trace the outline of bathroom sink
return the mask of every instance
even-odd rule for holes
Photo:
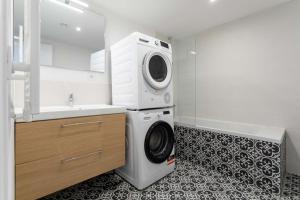
[[[48,107],[42,107],[40,108],[40,112],[55,112],[64,111],[79,110],[79,107],[65,106],[50,106]]]
[[[72,108],[82,110],[87,110],[98,109],[113,108],[117,107],[119,108],[118,106],[114,106],[110,105],[101,104],[99,105],[76,105],[72,106]]]
[[[99,115],[108,114],[122,113],[126,112],[126,108],[125,107],[117,106],[102,104],[97,104],[95,105],[85,105],[63,106],[53,106],[41,107],[40,109],[40,113],[32,115],[32,121],[47,120],[54,119],[67,118],[85,116]],[[19,122],[23,121],[22,109],[21,109],[16,108],[15,111],[16,117],[16,121]]]
[[[51,112],[68,111],[85,110],[91,110],[98,109],[111,108],[115,106],[107,105],[75,105],[73,106],[53,106],[45,107],[41,107],[40,112]]]

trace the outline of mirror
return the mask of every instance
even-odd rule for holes
[[[80,70],[100,72],[105,72],[105,43],[104,39],[105,17],[87,10],[85,2],[81,1],[65,0],[41,0],[41,34],[40,57],[40,66],[65,68],[75,70]]]

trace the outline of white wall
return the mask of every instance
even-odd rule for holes
[[[196,104],[197,112],[197,117],[231,121],[243,122],[274,126],[285,127],[288,133],[287,146],[287,163],[288,171],[293,173],[300,174],[300,1],[294,1],[265,12],[230,23],[218,27],[200,34],[197,39],[197,65],[196,69],[197,77],[197,100]]]

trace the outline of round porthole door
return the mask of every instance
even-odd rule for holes
[[[159,52],[150,52],[145,56],[143,66],[143,71],[144,77],[150,86],[154,88],[155,89],[161,89],[166,88],[169,84],[171,80],[172,75],[171,62],[168,57],[163,54]]]
[[[167,160],[172,152],[174,145],[174,133],[172,127],[167,123],[163,121],[159,121],[155,123],[149,128],[149,129],[146,135],[144,146],[145,153],[149,161],[153,162],[154,163],[161,163]]]

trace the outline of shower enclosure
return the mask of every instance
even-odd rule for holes
[[[173,58],[174,62],[173,64],[175,73],[174,74],[174,91],[175,113],[175,121],[178,123],[182,123],[192,125],[196,125],[196,88],[196,42],[196,38],[192,37],[188,37],[190,38],[186,38],[178,40],[173,40]]]
[[[233,109],[244,103],[237,97],[238,85],[232,84],[236,70],[228,70],[228,66],[224,67],[221,62],[232,58],[224,58],[224,53],[229,50],[219,49],[219,45],[215,46],[195,38],[190,37],[185,39],[177,40],[173,40],[173,55],[175,75],[174,74],[175,108],[175,115],[176,157],[180,159],[186,160],[210,170],[214,170],[223,175],[234,178],[246,184],[255,186],[269,193],[280,194],[282,190],[283,177],[285,176],[286,157],[285,156],[285,128],[272,127],[236,122],[234,122],[241,119],[233,116],[238,112]],[[271,163],[274,170],[271,178],[261,167],[266,160]],[[246,159],[249,164],[245,165],[243,160]],[[271,150],[267,154],[263,149]],[[226,77],[225,81],[219,80]]]

